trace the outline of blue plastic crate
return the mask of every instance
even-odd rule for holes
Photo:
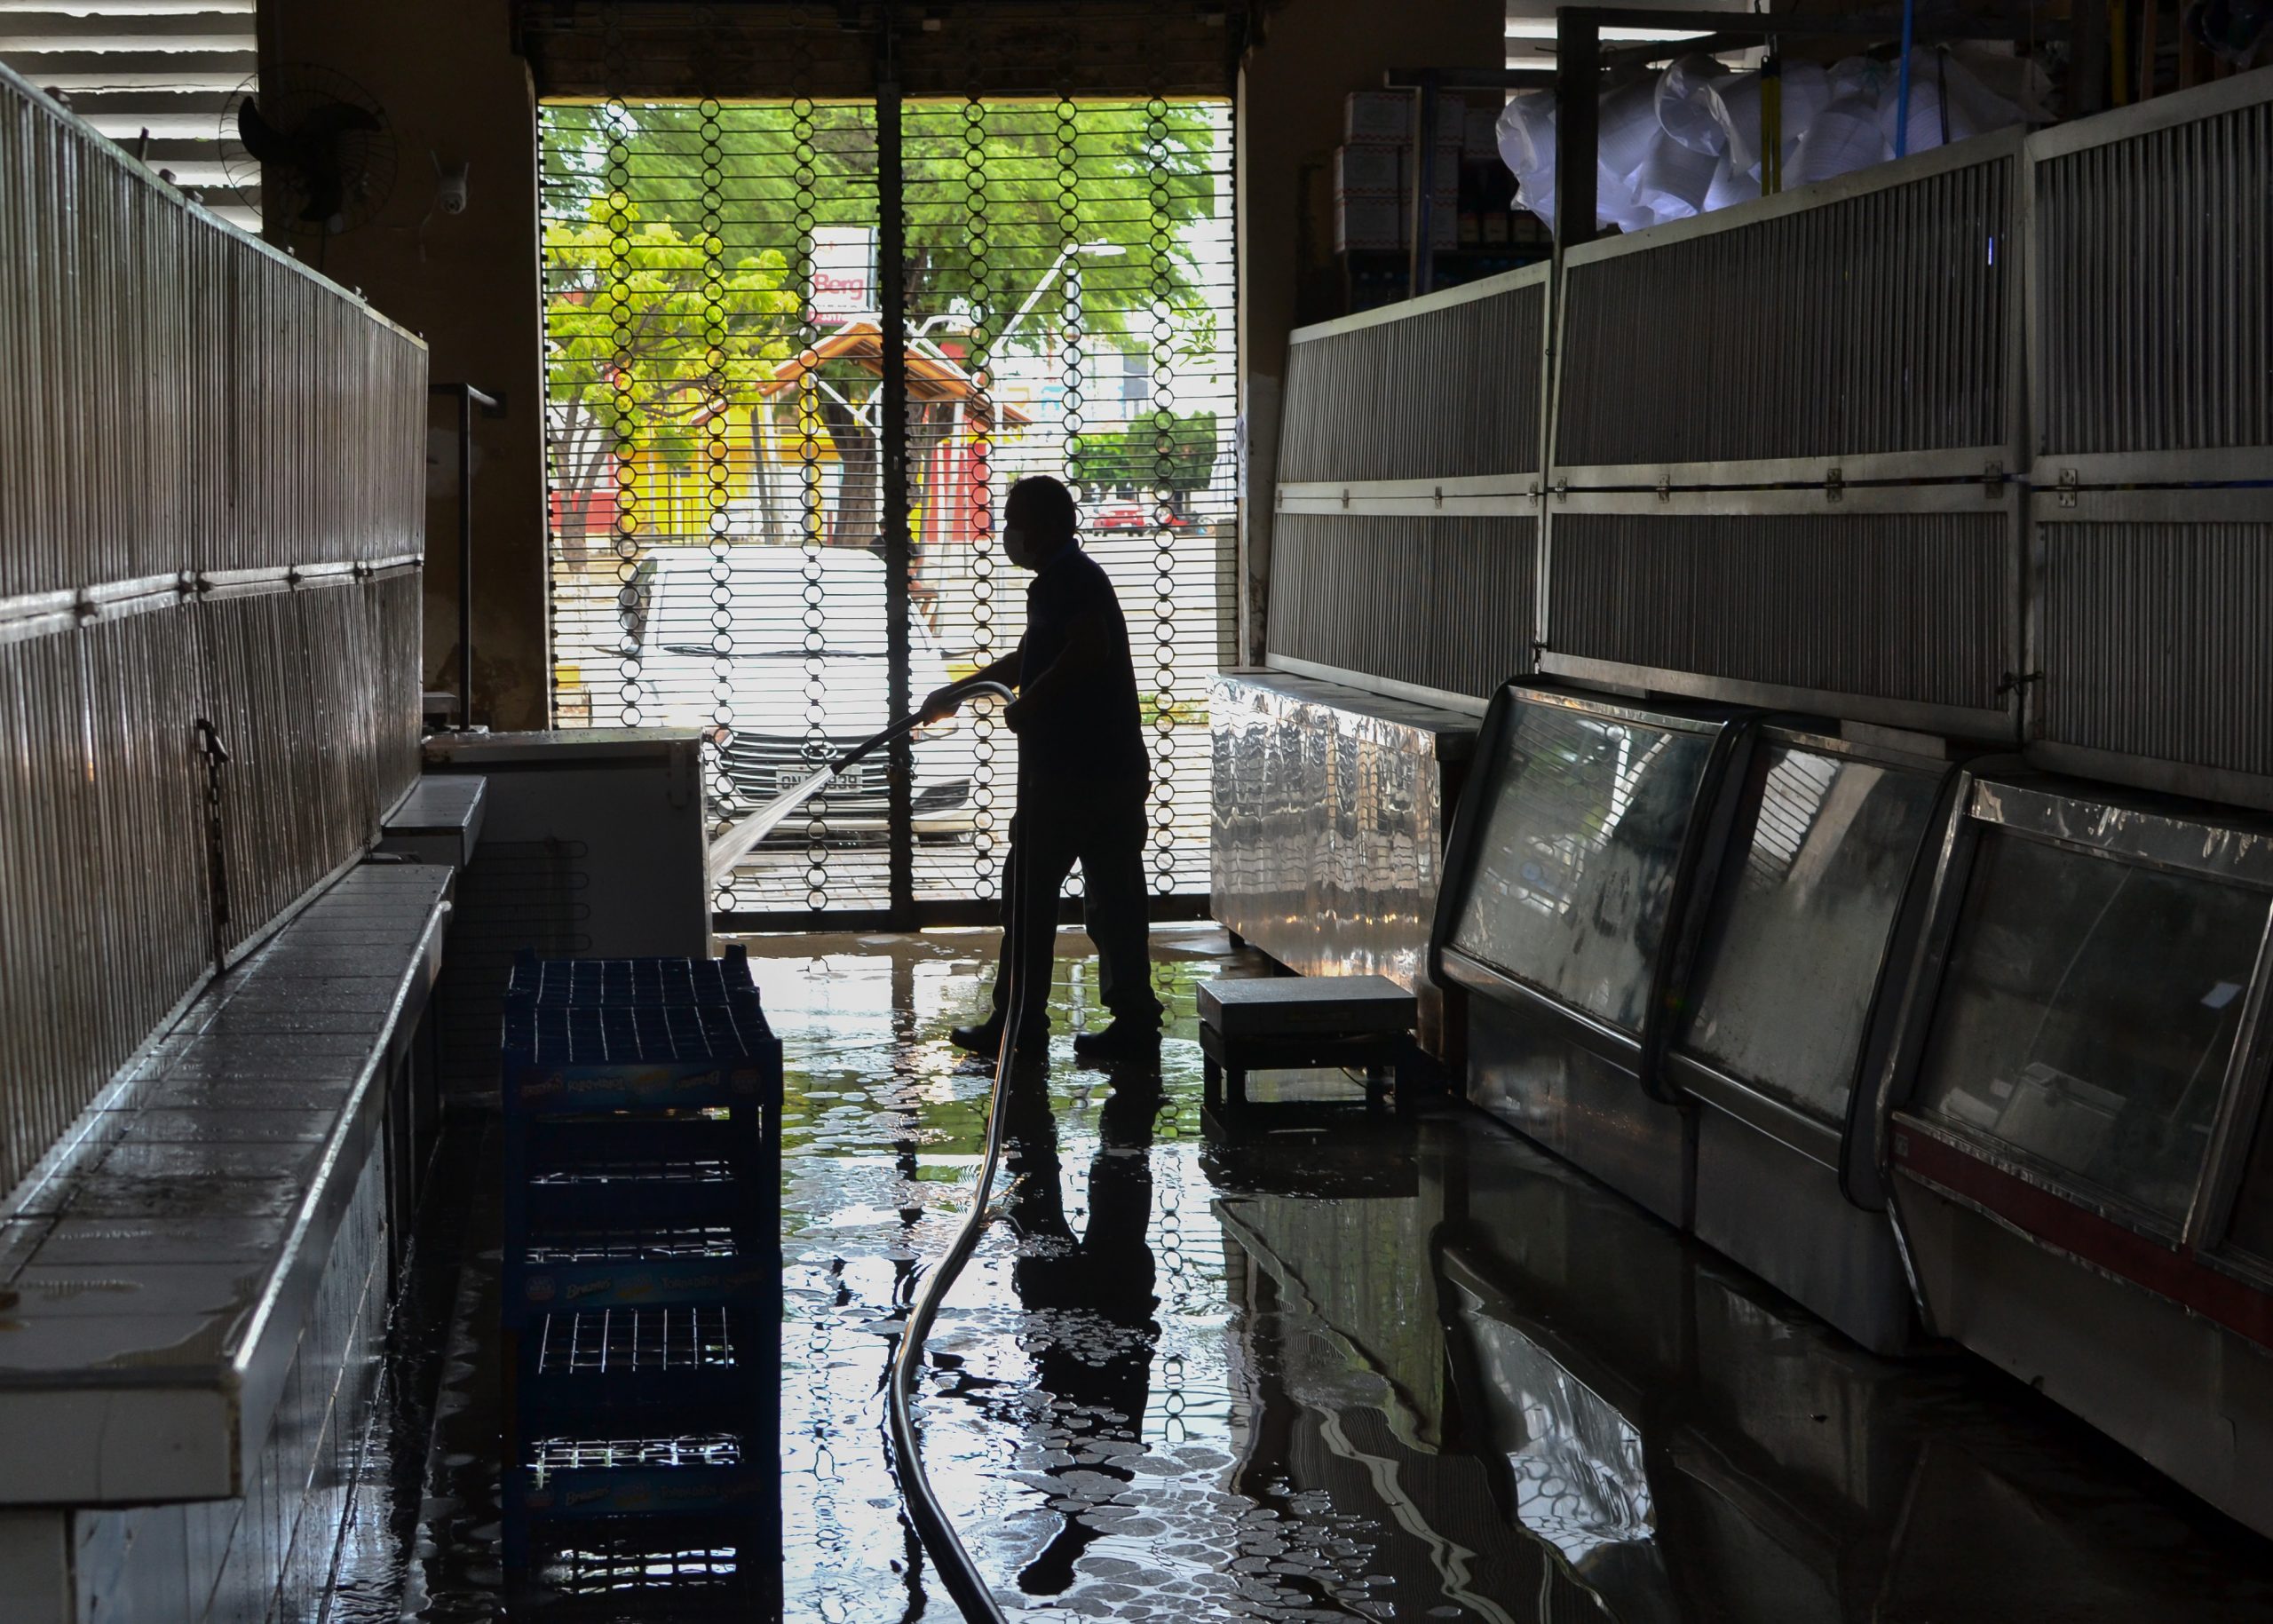
[[[503,1023],[504,1105],[509,1114],[675,1107],[774,1105],[780,1098],[782,1053],[754,996],[721,1004],[625,1005],[524,1003],[506,1008]]]
[[[577,1007],[655,1007],[729,1004],[758,998],[743,945],[731,945],[721,958],[542,959],[527,949],[517,956],[504,996],[507,1006]]]
[[[503,1081],[505,1117],[505,1334],[511,1383],[503,1494],[508,1565],[527,1566],[534,1529],[548,1524],[747,1519],[762,1533],[754,1552],[779,1543],[780,1125],[782,1048],[768,1026],[741,948],[718,959],[518,960],[504,1004]]]

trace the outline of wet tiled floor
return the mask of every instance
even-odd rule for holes
[[[1477,1115],[1448,1102],[1399,1118],[1289,1105],[1230,1137],[1201,1119],[1192,989],[1208,976],[1255,968],[1213,930],[1168,931],[1155,939],[1172,1029],[1157,1075],[1077,1070],[1065,1034],[1092,1019],[1092,963],[1061,957],[1052,1065],[1016,1102],[1001,1214],[946,1304],[931,1347],[921,1412],[932,1482],[1008,1612],[1041,1624],[1076,1620],[1991,1620],[2273,1619],[2273,1548],[2216,1517],[2026,1390],[1960,1354],[1897,1364],[1871,1358],[1731,1266]],[[988,1076],[944,1042],[980,1002],[991,937],[925,936],[755,941],[752,964],[788,1052],[783,1355],[787,1617],[844,1624],[954,1616],[903,1522],[883,1426],[883,1378],[917,1272],[959,1222],[980,1154]],[[471,1266],[427,1301],[444,1361],[432,1463],[392,1523],[379,1495],[344,1573],[340,1618],[486,1618],[497,1609],[494,1261],[479,1202],[455,1227]],[[677,1586],[630,1571],[606,1618],[693,1618],[720,1556],[680,1552]],[[1311,1078],[1295,1092],[1355,1098],[1355,1089]],[[461,1150],[461,1177],[479,1184],[480,1153]]]

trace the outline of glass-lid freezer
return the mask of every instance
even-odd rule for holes
[[[1479,744],[1477,771],[1455,821],[1437,918],[1434,956],[1438,979],[1465,989],[1469,1096],[1482,1105],[1676,1225],[1690,1222],[1694,1149],[1690,1118],[1651,1077],[1647,1058],[1661,1040],[1681,969],[1679,947],[1690,897],[1710,880],[1726,820],[1719,793],[1732,767],[1740,770],[1750,712],[1722,707],[1629,704],[1534,685],[1509,685],[1495,699]]]
[[[2057,779],[1971,777],[1936,877],[1924,958],[1887,1088],[1897,1105],[1885,1129],[1896,1203],[1931,1325],[2029,1381],[2244,1522],[2273,1533],[2273,1272],[2265,1256],[2268,1158],[2261,1149],[2269,929],[2273,929],[2273,820]]]
[[[1938,836],[1948,819],[1955,771],[1948,762],[1868,747],[1798,726],[1763,726],[1736,789],[1733,832],[1665,1060],[1666,1079],[1698,1105],[1697,1234],[1878,1351],[1896,1351],[1913,1340],[1915,1315],[1875,1164],[1877,1090]]]

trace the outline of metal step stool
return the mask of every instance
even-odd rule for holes
[[[1415,995],[1383,976],[1271,977],[1219,978],[1200,984],[1197,993],[1207,1105],[1235,1108],[1246,1105],[1246,1077],[1252,1071],[1327,1068],[1363,1070],[1368,1107],[1379,1107],[1387,1090],[1390,1073],[1407,1042],[1416,1018]]]

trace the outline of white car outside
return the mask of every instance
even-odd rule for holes
[[[716,728],[721,680],[733,720],[722,757],[734,800],[720,810],[731,815],[762,804],[894,720],[889,710],[884,561],[870,552],[841,548],[821,549],[812,581],[802,548],[757,543],[727,548],[723,582],[707,546],[657,547],[640,562],[634,583],[644,601],[634,622],[645,713],[655,725]],[[972,828],[970,764],[963,752],[944,738],[958,725],[952,721],[929,728],[915,743],[914,826],[918,836],[938,839],[963,836]],[[830,787],[822,812],[830,836],[877,834],[888,829],[887,753],[879,751]],[[951,678],[930,630],[910,610],[910,705]],[[809,726],[809,684],[820,690],[821,728]],[[786,827],[802,838],[803,818]]]

